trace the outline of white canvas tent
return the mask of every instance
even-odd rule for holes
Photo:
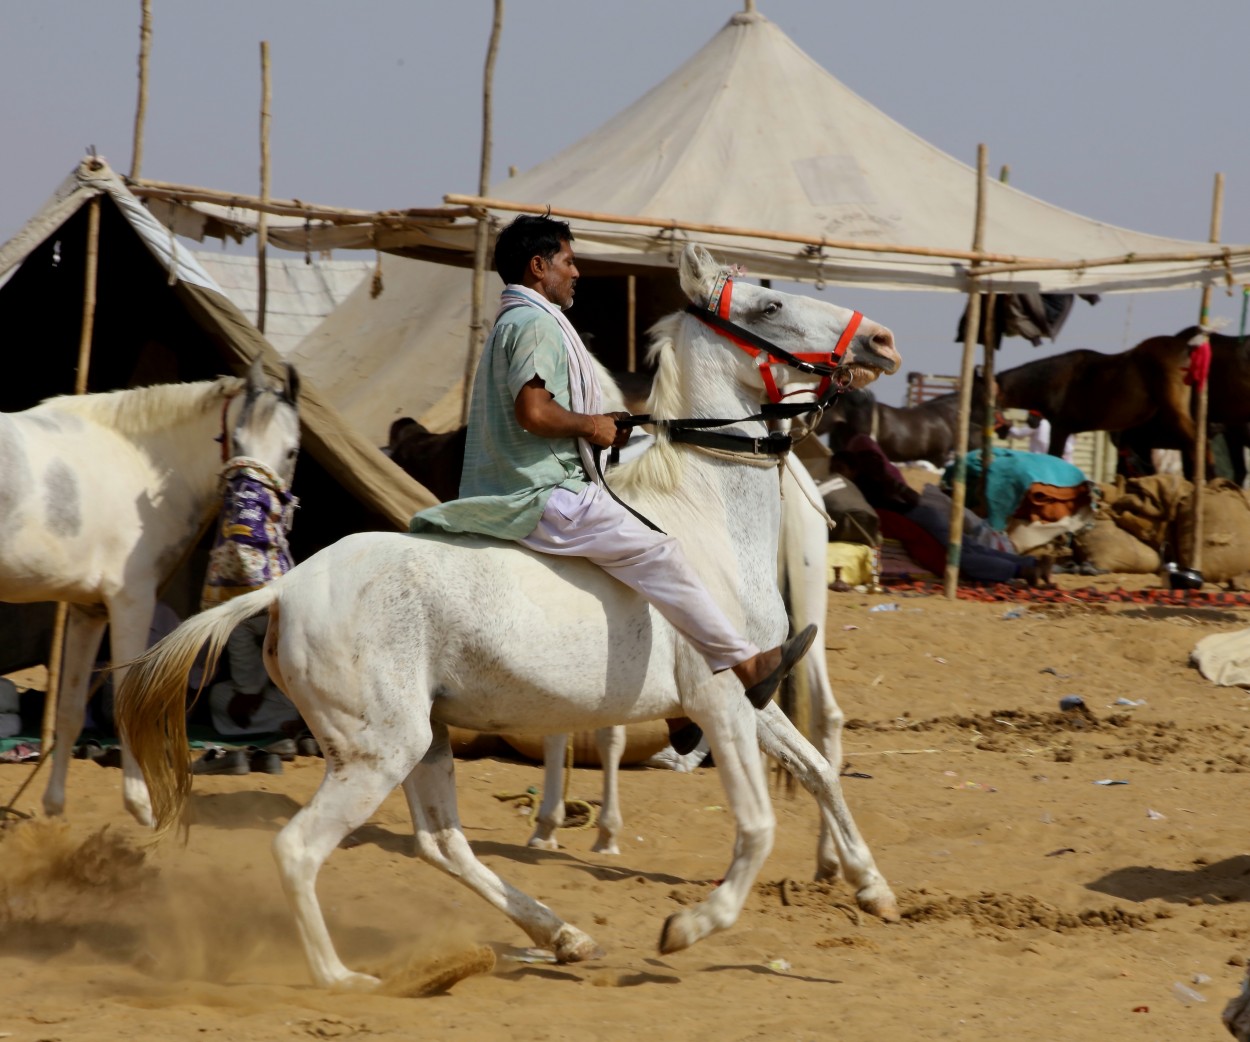
[[[496,228],[520,205],[534,212],[548,205],[572,223],[584,275],[664,273],[673,267],[684,241],[703,241],[721,258],[744,265],[751,276],[890,289],[942,289],[969,292],[978,177],[974,168],[938,150],[850,91],[761,14],[738,12],[699,52],[639,100],[560,154],[491,189]],[[296,358],[348,416],[374,438],[398,414],[444,419],[447,403],[456,401],[467,330],[469,278],[459,272],[396,262],[384,266],[385,291],[376,301],[359,290],[300,347]],[[1174,289],[1250,277],[1250,248],[1221,248],[1122,229],[1060,209],[1004,184],[988,182],[982,262],[992,267],[1024,263],[1030,269],[1004,272],[980,281],[984,289],[1094,293]],[[426,222],[379,216],[353,225],[337,221],[324,241],[467,265],[472,245],[472,222],[461,219]],[[323,245],[317,230],[294,218],[275,240],[296,250]],[[624,303],[601,321],[605,329],[624,329]],[[592,311],[579,286],[579,307],[570,317],[581,327]],[[177,212],[176,193],[165,192],[162,205]]]

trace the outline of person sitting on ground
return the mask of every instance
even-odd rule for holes
[[[629,433],[616,422],[628,413],[602,413],[602,390],[590,354],[563,312],[572,306],[578,276],[568,224],[545,216],[520,215],[498,235],[493,262],[505,285],[495,325],[484,348],[473,383],[460,497],[414,515],[409,531],[473,533],[513,540],[539,553],[586,558],[646,598],[704,658],[713,673],[732,668],[756,709],[767,705],[784,678],[810,647],[816,628],[811,625],[782,645],[763,651],[737,632],[685,557],[676,540],[643,524],[597,482],[592,448],[621,447]],[[699,727],[684,718],[669,722],[672,742],[678,752],[690,752],[702,737]]]
[[[872,437],[857,434],[831,461],[831,467],[848,476],[878,513],[883,537],[899,539],[912,560],[934,574],[944,574],[949,541],[952,500],[937,484],[926,484],[921,492],[911,487]],[[964,511],[964,532],[960,547],[959,576],[975,582],[1009,582],[1020,579],[1033,586],[1046,579],[1045,570],[1035,557],[1014,553],[1006,536],[994,530],[969,510]]]

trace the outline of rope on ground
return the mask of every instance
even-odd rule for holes
[[[565,769],[563,775],[564,823],[558,827],[571,831],[590,829],[597,823],[597,808],[590,802],[579,799],[570,799],[568,793],[574,766],[573,735],[569,734],[566,739]],[[520,807],[530,807],[530,812],[527,816],[528,823],[532,826],[537,822],[541,801],[541,790],[535,786],[529,786],[525,791],[516,793],[499,792],[494,794],[496,799],[506,802],[514,802]]]

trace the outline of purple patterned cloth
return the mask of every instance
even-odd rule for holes
[[[236,457],[228,461],[222,473],[224,488],[222,505],[201,598],[201,611],[267,585],[293,567],[287,536],[298,501],[283,482],[262,462],[244,457]]]

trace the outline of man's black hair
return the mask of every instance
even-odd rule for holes
[[[536,255],[549,262],[560,250],[563,244],[574,240],[568,224],[545,215],[530,215],[522,214],[515,218],[498,236],[494,251],[494,268],[506,284],[521,283],[531,259]]]

